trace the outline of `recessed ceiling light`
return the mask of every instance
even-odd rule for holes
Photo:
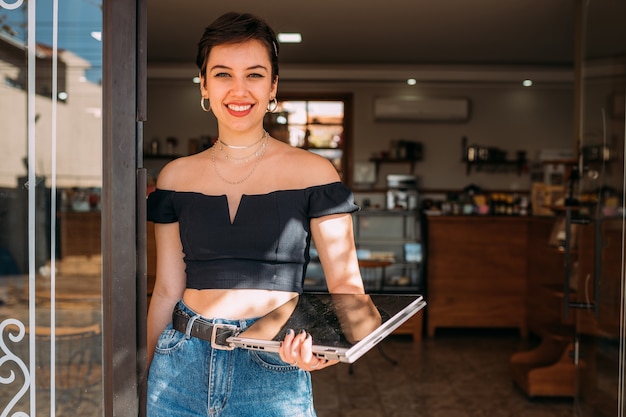
[[[525,87],[529,87],[533,85],[533,84],[532,80],[528,79],[522,81],[522,85]]]
[[[278,33],[277,38],[278,36],[278,41],[281,43],[301,43],[302,41],[302,35],[299,33]]]
[[[411,78],[407,80],[407,84],[410,85],[416,85],[417,81],[415,80],[417,79]]]
[[[192,82],[195,84],[200,84],[200,78],[199,76],[195,76],[194,78],[193,76]]]

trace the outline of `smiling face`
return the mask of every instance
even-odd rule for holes
[[[201,91],[203,98],[209,98],[211,109],[218,121],[220,132],[220,136],[229,137],[241,134],[258,134],[262,128],[263,118],[266,112],[269,101],[276,96],[277,86],[277,79],[272,81],[272,68],[267,49],[260,41],[251,40],[242,43],[217,45],[211,49],[206,66],[206,76],[201,79]]]

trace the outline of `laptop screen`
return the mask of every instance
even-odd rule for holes
[[[390,295],[303,293],[284,304],[260,319],[238,336],[244,338],[265,340],[282,341],[290,328],[297,333],[304,330],[311,334],[314,345],[331,346],[337,348],[349,348],[381,327],[389,320],[415,302],[421,296],[411,295]]]

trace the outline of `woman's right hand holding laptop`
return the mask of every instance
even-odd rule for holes
[[[312,349],[312,339],[310,334],[303,330],[296,334],[293,329],[289,329],[279,349],[279,354],[282,360],[292,365],[307,371],[319,370],[337,363],[340,361],[319,358],[314,355]]]

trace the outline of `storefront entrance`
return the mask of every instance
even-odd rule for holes
[[[0,416],[143,416],[146,293],[145,226],[145,172],[142,168],[142,124],[145,117],[145,0],[0,0]],[[577,367],[577,393],[573,414],[583,416],[624,416],[624,268],[624,120],[626,97],[624,62],[603,62],[603,45],[593,44],[594,32],[623,26],[623,13],[610,11],[615,2],[593,0],[580,5],[580,58],[579,109],[581,152],[589,152],[582,164],[580,189],[615,202],[615,212],[592,213],[589,224],[578,227],[583,239],[576,255],[580,262],[579,284],[568,297],[574,308],[563,309],[576,326],[572,358]],[[603,5],[608,5],[609,14],[598,14]],[[605,149],[618,150],[607,156]]]

